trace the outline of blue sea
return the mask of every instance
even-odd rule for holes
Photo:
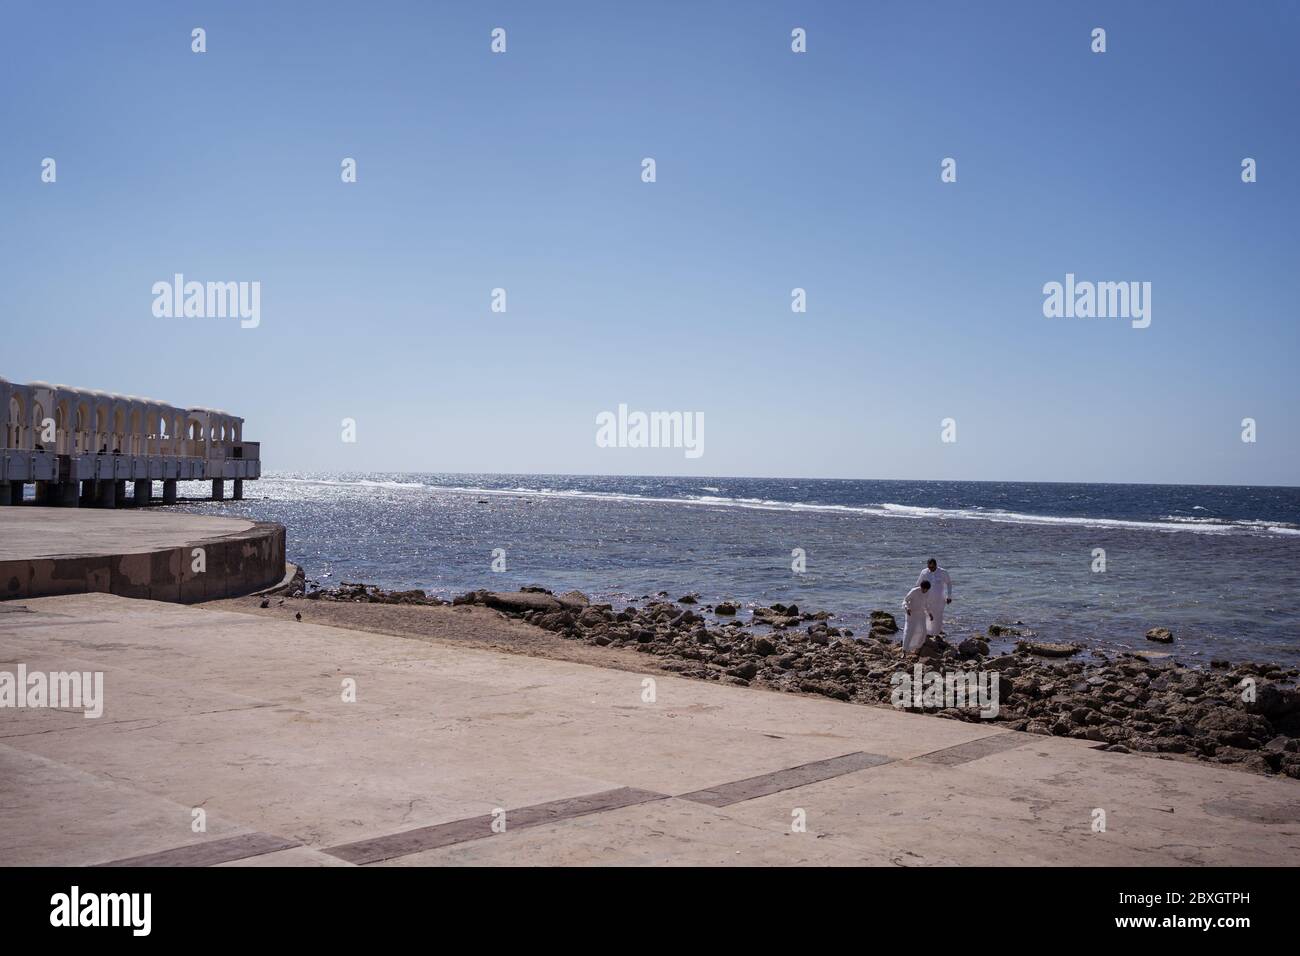
[[[185,510],[282,522],[288,529],[289,557],[324,585],[361,581],[398,589],[421,588],[444,597],[473,588],[508,589],[533,584],[561,591],[575,588],[615,605],[665,591],[673,598],[696,591],[707,604],[726,598],[746,604],[796,603],[803,609],[832,611],[837,624],[860,629],[872,608],[896,612],[927,558],[934,555],[952,576],[954,600],[948,611],[947,631],[956,637],[984,631],[990,624],[1022,622],[1045,640],[1078,641],[1100,650],[1167,650],[1192,665],[1213,657],[1300,664],[1300,488],[1258,487],[530,475],[414,474],[323,475],[279,474],[246,484],[246,501],[184,503]],[[1148,627],[1170,627],[1177,643],[1166,648],[1143,639]],[[505,571],[492,570],[496,549],[504,551]],[[801,548],[807,570],[791,569]]]

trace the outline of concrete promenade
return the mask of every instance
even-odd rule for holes
[[[190,603],[251,592],[278,582],[284,571],[285,533],[282,525],[211,516],[198,516],[175,512],[68,510],[25,507],[0,509],[0,599],[16,599],[101,591],[118,595]]]
[[[1012,733],[984,725],[655,674],[654,703],[638,673],[217,610],[88,594],[0,604],[0,671],[103,671],[105,712],[96,720],[72,710],[0,709],[0,863],[208,865],[646,864],[867,864],[911,866],[954,864],[1293,864],[1300,849],[1300,783],[1203,765],[1095,751],[1087,742]],[[466,628],[494,620],[494,611],[460,608]],[[196,807],[206,816],[206,832],[193,831]],[[1105,833],[1092,831],[1098,809],[1105,811]],[[356,702],[342,699],[348,679],[355,681]]]

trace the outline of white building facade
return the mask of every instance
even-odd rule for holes
[[[0,505],[22,503],[26,484],[34,485],[37,502],[70,506],[93,504],[104,507],[153,502],[153,481],[163,481],[163,503],[175,503],[177,480],[211,480],[213,498],[224,498],[225,481],[234,481],[233,498],[243,498],[243,481],[260,478],[260,449],[258,443],[243,441],[243,419],[219,409],[179,407],[149,399],[39,382],[16,384],[0,377],[0,420],[5,425],[0,440]],[[126,482],[133,482],[134,497],[126,499]]]

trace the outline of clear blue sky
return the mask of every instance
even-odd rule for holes
[[[96,387],[239,412],[274,469],[492,471],[1300,484],[1297,281],[1300,276],[1300,7],[1295,3],[731,3],[133,2],[125,4],[12,2],[0,13],[0,277],[6,297],[0,376]],[[179,272],[191,279],[262,282],[261,327],[243,330],[233,319],[154,319],[150,286]],[[705,413],[705,455],[595,447],[595,415],[618,406]],[[1152,282],[1152,322],[1044,318],[1042,286],[1070,272],[1082,279]],[[807,28],[809,53],[790,53],[790,29]],[[342,158],[358,159],[359,183],[340,183]],[[507,288],[508,313],[489,311],[491,288]],[[958,183],[940,183],[939,162],[957,158]],[[794,286],[808,289],[808,313],[789,311]],[[1109,52],[1091,54],[1089,32],[1105,27]],[[508,30],[508,53],[489,52],[489,32]],[[341,418],[358,420],[357,444],[340,441]],[[957,443],[939,442],[942,418],[957,419]],[[1240,161],[1257,159],[1259,182],[1241,183]],[[207,29],[208,53],[190,52],[193,27]],[[57,159],[57,184],[39,181],[45,156]],[[1241,419],[1258,420],[1257,443],[1240,441]],[[658,182],[640,182],[645,156],[657,159]]]

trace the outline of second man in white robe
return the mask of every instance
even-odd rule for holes
[[[918,578],[917,587],[927,581],[930,585],[927,597],[927,605],[929,616],[927,631],[928,635],[937,635],[943,632],[944,614],[946,605],[951,602],[951,580],[947,571],[939,567],[936,559],[930,558]]]

